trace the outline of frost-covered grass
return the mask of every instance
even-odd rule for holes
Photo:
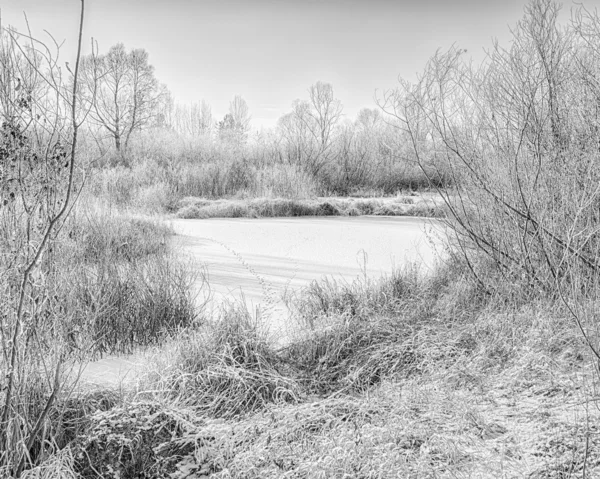
[[[416,196],[397,196],[388,198],[343,198],[337,197],[309,199],[264,198],[242,199],[221,199],[213,200],[201,198],[189,197],[181,199],[175,207],[176,215],[181,218],[194,219],[243,217],[248,218],[274,217],[321,216],[358,216],[362,215],[397,216],[440,217],[445,216],[445,210],[439,199]]]
[[[557,304],[526,298],[516,291],[490,296],[479,290],[477,284],[462,272],[465,266],[453,261],[426,278],[409,268],[381,281],[360,280],[353,284],[314,283],[292,301],[297,334],[283,346],[268,335],[261,322],[239,306],[224,307],[216,320],[184,331],[153,352],[138,388],[95,412],[80,414],[76,439],[39,468],[90,477],[243,477],[568,477],[598,474],[600,443],[596,426],[600,414],[592,403],[594,371],[581,340],[564,310]]]

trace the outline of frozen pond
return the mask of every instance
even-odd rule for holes
[[[268,297],[279,301],[286,291],[295,291],[325,276],[349,282],[364,275],[376,278],[410,262],[417,262],[424,268],[432,267],[436,253],[436,229],[431,221],[410,217],[320,217],[239,219],[172,220],[172,226],[176,233],[175,242],[199,270],[204,265],[213,298],[240,298],[243,293],[246,304],[252,309],[265,303]],[[205,290],[200,296],[200,301],[206,294]]]
[[[426,269],[431,267],[440,251],[440,242],[436,236],[438,229],[432,221],[413,217],[363,217],[307,217],[295,218],[170,220],[175,232],[174,245],[194,269],[206,272],[210,288],[199,288],[198,303],[210,298],[210,305],[217,305],[225,298],[243,300],[252,312],[257,307],[264,308],[268,297],[271,302],[271,325],[274,332],[284,334],[287,311],[282,301],[283,293],[296,291],[316,280],[326,276],[349,282],[365,275],[371,278],[377,278],[411,262],[416,262]],[[131,358],[107,358],[88,365],[84,378],[99,383],[113,382],[131,376],[136,362]]]

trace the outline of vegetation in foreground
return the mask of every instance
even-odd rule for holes
[[[513,291],[491,297],[482,292],[457,263],[449,263],[425,278],[414,270],[406,270],[377,282],[358,281],[350,285],[315,283],[296,298],[298,334],[283,346],[267,334],[263,323],[237,307],[224,308],[219,319],[176,336],[149,358],[147,373],[138,388],[117,398],[112,391],[99,391],[68,400],[71,410],[79,411],[77,419],[62,426],[72,442],[32,472],[30,477],[52,477],[59,472],[69,477],[318,477],[580,477],[584,471],[590,478],[600,472],[600,440],[594,425],[600,415],[591,401],[595,371],[586,359],[587,350],[563,307],[543,301],[533,301]]]

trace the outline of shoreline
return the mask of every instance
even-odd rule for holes
[[[187,219],[232,218],[262,218],[285,217],[318,216],[408,216],[428,218],[442,218],[446,216],[445,207],[440,197],[432,195],[428,197],[422,195],[416,196],[403,195],[392,197],[364,198],[352,197],[321,197],[310,199],[265,198],[243,199],[210,199],[195,197],[187,197],[179,201],[173,214],[174,218]]]

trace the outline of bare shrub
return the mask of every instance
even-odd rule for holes
[[[2,124],[0,131],[0,228],[2,232],[0,264],[0,308],[2,312],[0,335],[2,353],[0,357],[0,475],[18,477],[27,468],[37,464],[53,447],[51,428],[47,427],[48,419],[64,384],[65,343],[55,342],[51,346],[44,341],[54,334],[54,326],[61,327],[58,318],[61,313],[51,293],[51,280],[56,267],[54,251],[56,236],[72,206],[75,184],[77,141],[81,119],[77,117],[77,89],[83,18],[83,4],[82,0],[77,57],[71,79],[63,78],[54,53],[42,43],[28,35],[20,35],[12,29],[0,29],[0,113]]]
[[[403,128],[409,133],[418,161],[432,159],[437,167],[448,171],[457,185],[456,190],[440,190],[453,219],[450,225],[466,258],[471,259],[475,253],[490,257],[507,279],[520,282],[534,291],[554,292],[557,282],[570,278],[570,265],[577,265],[591,280],[597,268],[595,232],[597,227],[595,207],[598,196],[597,146],[599,137],[595,129],[595,113],[588,107],[596,91],[588,75],[596,67],[593,52],[581,39],[576,28],[558,26],[559,7],[550,1],[536,0],[526,7],[526,15],[513,32],[513,44],[508,50],[495,43],[484,63],[478,68],[462,62],[463,51],[457,48],[433,56],[416,86],[406,84],[386,97],[388,110],[403,122]]]
[[[455,46],[432,57],[416,84],[402,83],[398,89],[384,95],[381,103],[411,141],[415,157],[425,172],[425,164],[432,164],[449,175],[456,188],[449,190],[438,189],[448,208],[450,235],[482,289],[488,293],[500,292],[508,282],[530,298],[543,297],[563,301],[595,357],[600,358],[599,337],[595,318],[600,261],[599,220],[600,191],[598,101],[600,94],[596,77],[600,63],[600,18],[581,7],[575,8],[570,25],[561,25],[559,21],[560,6],[550,0],[534,0],[525,7],[525,14],[514,30],[511,47],[505,48],[495,43],[480,66],[463,61],[464,51]]]

